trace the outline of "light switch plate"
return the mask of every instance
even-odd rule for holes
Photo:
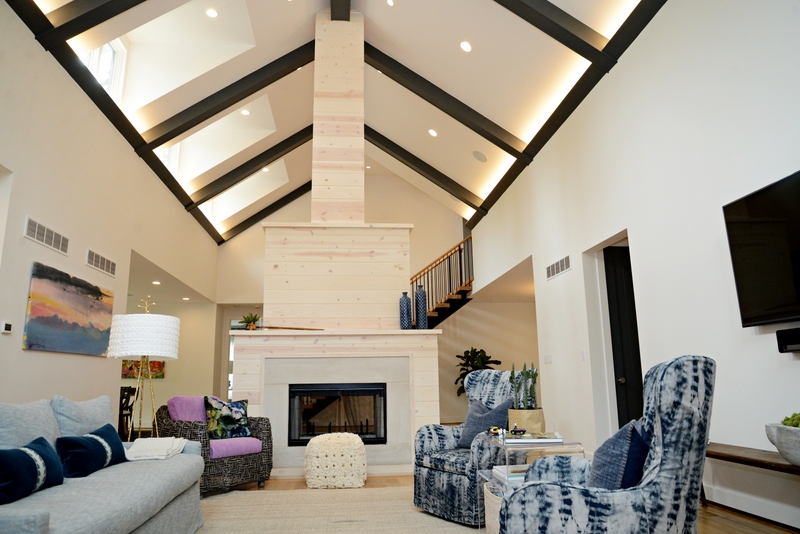
[[[12,323],[3,322],[1,323],[0,324],[0,333],[5,334],[10,334],[12,331]]]

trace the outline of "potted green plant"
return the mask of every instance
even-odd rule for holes
[[[513,363],[510,378],[513,389],[513,403],[509,411],[509,429],[513,429],[515,423],[518,428],[523,428],[529,433],[543,433],[545,429],[545,423],[543,410],[538,404],[536,388],[539,371],[532,363],[529,369],[525,363],[521,372],[516,372]]]
[[[238,323],[245,325],[246,330],[257,330],[257,324],[260,318],[259,314],[249,313],[242,318]]]
[[[493,369],[492,365],[498,365],[502,363],[498,360],[491,359],[491,356],[487,355],[484,349],[477,349],[473,347],[465,351],[463,355],[455,355],[461,362],[455,365],[461,369],[459,376],[454,383],[458,385],[457,396],[461,395],[465,392],[464,385],[464,380],[469,373],[476,370]]]

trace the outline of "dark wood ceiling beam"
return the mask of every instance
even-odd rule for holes
[[[617,58],[604,48],[608,42],[606,38],[580,21],[546,0],[494,0],[499,4],[511,11],[560,43],[607,72],[616,64]]]
[[[599,82],[606,73],[601,67],[593,64],[586,71],[533,138],[524,151],[530,158],[534,158],[561,126]],[[615,34],[608,42],[604,48],[616,57],[620,57],[640,34],[668,0],[641,0]],[[473,229],[506,191],[527,165],[518,160],[508,170],[481,205],[484,211],[475,213],[466,224],[467,228]]]
[[[365,139],[427,179],[454,197],[477,211],[482,211],[481,205],[482,199],[457,182],[384,136],[365,124]]]
[[[47,14],[47,17],[55,27],[36,34],[36,38],[42,45],[48,51],[74,37],[142,3],[147,0],[74,0]]]
[[[273,213],[310,192],[312,188],[312,182],[309,181],[288,194],[274,202],[264,209],[235,226],[222,235],[222,239],[225,241],[229,240],[262,220]]]
[[[331,10],[331,21],[350,21],[350,14],[351,4],[350,0],[331,0],[330,6]]]
[[[313,125],[309,126],[282,141],[200,189],[191,195],[192,202],[186,206],[186,210],[192,210],[216,196],[284,156],[312,139],[313,135]]]
[[[206,120],[309,63],[314,60],[314,41],[311,41],[224,88],[184,110],[142,134],[147,143],[136,150],[140,154],[151,150],[177,137]]]
[[[54,26],[33,0],[6,0],[7,3],[17,15],[22,20],[35,36],[45,31],[53,29]]]
[[[371,45],[365,42],[365,62],[426,101],[436,107],[479,135],[516,158],[526,158],[522,152],[526,143],[421,76]]]

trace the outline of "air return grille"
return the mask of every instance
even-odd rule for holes
[[[36,221],[28,217],[26,221],[26,227],[25,236],[44,245],[53,249],[66,255],[68,251],[69,242],[68,238],[53,230],[42,225]]]
[[[115,276],[116,267],[116,263],[100,255],[89,249],[87,251],[87,265],[88,265],[104,272],[112,276]]]
[[[547,267],[547,281],[565,271],[570,270],[570,260],[569,256],[562,259]]]

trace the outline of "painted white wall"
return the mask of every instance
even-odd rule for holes
[[[2,252],[8,215],[8,211],[11,195],[11,187],[13,178],[10,171],[1,166],[0,167],[0,267],[2,264]]]
[[[718,363],[711,433],[711,441],[774,450],[765,437],[764,425],[797,411],[800,400],[800,357],[777,352],[774,331],[798,324],[741,328],[721,206],[800,169],[800,101],[796,98],[800,87],[800,3],[787,0],[767,3],[750,0],[671,0],[529,167],[474,230],[476,286],[484,286],[531,253],[534,258],[540,354],[552,354],[554,364],[542,366],[543,400],[562,433],[593,450],[603,436],[596,436],[591,366],[604,355],[589,351],[590,337],[602,326],[587,318],[587,302],[596,305],[596,291],[584,275],[583,255],[625,229],[630,243],[643,369],[683,354],[704,354]],[[800,526],[800,484],[789,477],[735,472],[734,467],[710,463],[707,472],[709,498],[795,526]],[[545,266],[568,254],[573,258],[571,271],[546,282]],[[580,351],[591,355],[584,362]]]
[[[46,53],[6,3],[0,4],[0,153],[0,164],[13,173],[0,276],[0,320],[13,323],[13,334],[0,336],[0,402],[25,402],[60,394],[78,401],[104,394],[111,396],[116,411],[120,380],[119,361],[99,357],[21,350],[22,338],[32,263],[37,261],[114,291],[114,313],[125,313],[130,255],[132,247],[213,301],[216,293],[217,246],[167,190],[50,54]],[[67,257],[22,236],[26,214],[70,238],[70,251]],[[84,264],[88,247],[118,263],[115,279]],[[209,331],[215,329],[212,316]]]

